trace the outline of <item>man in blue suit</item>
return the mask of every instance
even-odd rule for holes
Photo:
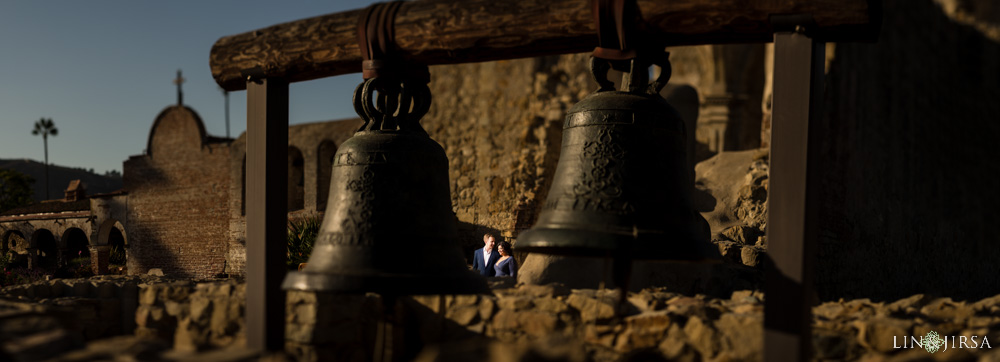
[[[479,271],[481,275],[489,277],[495,276],[495,264],[499,258],[499,254],[495,249],[495,237],[491,234],[488,233],[484,235],[484,248],[476,249],[473,256],[473,268]]]

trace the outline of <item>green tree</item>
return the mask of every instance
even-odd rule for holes
[[[4,169],[0,169],[0,213],[15,208],[28,205],[33,202],[31,185],[35,180],[29,176],[13,170]]]
[[[48,155],[47,138],[49,135],[54,136],[58,135],[58,130],[55,126],[51,118],[42,118],[34,124],[34,128],[32,132],[33,135],[42,135],[45,151],[45,190],[46,200],[50,199],[49,188],[49,170]]]

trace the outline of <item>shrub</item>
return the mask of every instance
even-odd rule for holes
[[[122,245],[112,244],[111,246],[109,258],[109,263],[115,265],[124,266],[126,263],[126,254],[125,249]]]
[[[297,269],[299,264],[307,262],[312,251],[315,240],[318,235],[322,219],[316,216],[297,220],[290,220],[288,224],[286,265],[289,270],[293,270]]]
[[[40,271],[36,269],[32,270],[25,268],[17,267],[19,268],[4,268],[0,274],[0,287],[4,287],[14,285],[30,283],[44,279],[44,274]]]
[[[58,278],[84,278],[94,276],[91,266],[91,260],[89,256],[79,256],[68,261],[66,264],[59,267],[53,272],[53,277]],[[78,256],[82,254],[78,252]]]

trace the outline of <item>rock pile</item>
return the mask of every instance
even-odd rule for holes
[[[766,239],[765,235],[767,213],[766,204],[769,181],[768,176],[769,163],[767,149],[733,152],[722,152],[696,165],[697,182],[694,198],[695,208],[702,212],[712,229],[712,239],[727,262],[755,267],[760,263],[762,253],[766,252]]]

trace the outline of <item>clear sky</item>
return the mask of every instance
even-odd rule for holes
[[[57,165],[93,169],[100,174],[110,170],[121,171],[123,161],[144,151],[153,120],[161,110],[176,103],[176,88],[173,83],[178,69],[183,70],[184,103],[200,114],[210,135],[226,136],[224,96],[212,78],[209,67],[209,51],[218,38],[299,19],[365,7],[374,0],[295,0],[266,2],[255,0],[176,0],[172,1],[108,0],[71,1],[3,0],[0,4],[0,159],[45,159],[41,136],[30,135],[34,122],[43,117],[53,119],[60,134],[49,138],[49,161]],[[291,84],[289,117],[291,124],[355,117],[350,95],[361,78],[360,73]],[[246,91],[230,92],[230,134],[236,138],[246,127]]]

